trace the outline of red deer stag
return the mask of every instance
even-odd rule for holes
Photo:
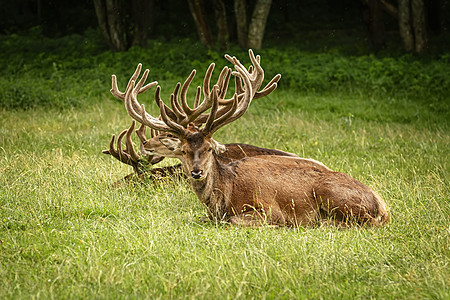
[[[209,100],[213,104],[203,127],[186,127],[169,113],[175,108],[172,100],[172,110],[159,99],[159,104],[162,120],[152,117],[137,100],[140,86],[134,87],[134,81],[128,86],[125,95],[125,103],[129,114],[139,122],[156,130],[168,132],[179,139],[177,146],[181,150],[183,168],[189,175],[191,185],[200,201],[206,206],[210,218],[224,220],[236,225],[253,226],[264,224],[283,226],[309,226],[317,224],[325,218],[341,226],[347,226],[351,224],[378,226],[385,224],[390,220],[390,214],[386,205],[380,196],[368,187],[345,173],[335,172],[322,165],[305,165],[302,159],[282,156],[257,156],[227,163],[222,162],[214,150],[213,134],[219,129],[241,117],[247,110],[252,99],[255,77],[259,72],[249,73],[236,58],[226,57],[234,63],[235,70],[232,74],[243,81],[243,94],[235,93],[230,106],[218,117],[219,105],[223,95],[218,85],[213,86]],[[251,50],[250,57],[255,68],[261,68]],[[190,112],[183,108],[183,113],[190,116]]]

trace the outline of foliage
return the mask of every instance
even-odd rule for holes
[[[398,57],[377,57],[373,55],[366,55],[357,57],[349,56],[345,57],[337,52],[325,53],[309,53],[299,52],[291,48],[282,52],[277,50],[268,50],[265,58],[272,62],[271,69],[282,69],[284,77],[287,77],[289,87],[304,90],[322,91],[327,90],[354,90],[362,89],[370,91],[384,92],[389,94],[398,91],[402,91],[409,95],[424,95],[432,93],[443,95],[450,89],[450,82],[445,74],[449,66],[448,55],[429,61],[420,60],[412,55],[406,55]],[[293,66],[287,68],[281,66]]]
[[[0,107],[7,108],[65,107],[85,105],[87,100],[107,95],[107,88],[110,84],[110,74],[118,74],[119,82],[123,86],[138,62],[151,69],[150,80],[169,81],[176,81],[186,77],[195,67],[201,75],[209,63],[215,62],[218,68],[227,64],[221,52],[203,49],[200,44],[189,39],[161,40],[151,40],[146,48],[132,48],[128,52],[118,53],[106,49],[105,45],[97,43],[100,39],[97,31],[88,31],[83,35],[73,35],[57,39],[45,38],[37,27],[26,36],[15,35],[0,36],[0,50],[4,54],[0,59],[4,67],[0,71]],[[446,98],[450,91],[450,79],[447,75],[450,63],[448,53],[437,57],[420,58],[410,55],[402,55],[394,57],[369,55],[352,56],[340,53],[336,48],[327,51],[311,52],[291,46],[286,47],[274,45],[259,52],[263,58],[263,64],[269,76],[276,71],[283,74],[279,89],[321,94],[338,91],[360,94],[369,98],[376,93],[382,98],[401,97],[420,102],[425,102],[439,111],[448,112],[448,107]],[[227,51],[248,64],[248,55],[241,50],[234,48]],[[197,76],[195,84],[201,84],[201,76]]]

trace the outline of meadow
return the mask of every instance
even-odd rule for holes
[[[373,188],[384,198],[391,211],[393,221],[386,227],[340,229],[331,227],[307,228],[243,228],[221,223],[199,221],[206,212],[187,183],[176,178],[123,184],[117,187],[112,184],[132,172],[131,168],[102,153],[108,146],[110,137],[128,127],[131,121],[122,104],[109,94],[111,73],[117,73],[121,89],[139,61],[151,70],[150,80],[159,80],[166,100],[177,81],[182,81],[194,67],[199,71],[195,84],[199,84],[208,64],[213,61],[219,66],[227,64],[220,53],[202,49],[190,41],[155,42],[147,49],[132,49],[127,53],[112,53],[86,35],[47,41],[38,37],[2,36],[0,85],[0,299],[73,299],[185,299],[448,299],[450,295],[450,133],[448,55],[429,57],[366,55],[354,57],[334,51],[323,53],[304,52],[289,48],[270,48],[260,51],[267,78],[279,72],[283,75],[279,88],[268,97],[255,101],[243,117],[218,131],[214,138],[224,143],[239,142],[280,149],[318,160],[334,170],[345,172]],[[153,91],[139,97],[154,114]],[[249,64],[246,52],[232,48],[229,52]],[[176,164],[175,160],[166,159],[160,165]]]

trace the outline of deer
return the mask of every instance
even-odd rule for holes
[[[200,115],[194,114],[187,106],[177,107],[172,93],[171,98],[171,109],[157,96],[161,119],[151,116],[137,100],[140,88],[132,79],[127,87],[124,101],[128,114],[137,121],[155,130],[165,132],[177,138],[165,145],[180,153],[180,158],[184,171],[188,175],[190,184],[197,197],[205,206],[210,219],[222,221],[241,226],[260,226],[265,224],[272,226],[316,226],[329,221],[334,225],[346,228],[353,225],[364,226],[380,226],[390,223],[390,212],[384,200],[369,187],[345,173],[333,171],[321,163],[314,164],[297,157],[270,155],[255,156],[227,162],[220,159],[220,154],[216,153],[212,136],[217,130],[238,119],[247,111],[258,84],[261,80],[261,72],[249,72],[237,58],[226,55],[226,58],[234,64],[233,76],[243,83],[241,93],[235,92],[230,101],[231,105],[219,107],[221,101],[225,101],[221,88],[215,84],[207,100],[212,104],[206,121],[202,126],[186,126],[176,114],[183,115],[191,121]],[[259,60],[255,58],[253,51],[249,50],[250,58],[255,69],[260,69]]]
[[[115,135],[112,136],[108,150],[103,150],[102,153],[111,155],[118,160],[133,167],[134,173],[125,176],[122,180],[129,181],[136,173],[139,179],[144,179],[147,175],[160,177],[166,175],[174,175],[176,176],[180,174],[181,164],[162,168],[152,168],[151,166],[161,161],[166,157],[177,158],[181,157],[179,151],[174,151],[171,146],[167,147],[160,141],[166,141],[166,143],[173,142],[177,138],[169,134],[151,129],[151,138],[147,139],[145,134],[146,130],[146,126],[142,124],[136,132],[140,140],[140,154],[135,150],[131,138],[132,133],[135,127],[135,120],[133,120],[131,126],[120,133],[115,147]],[[262,148],[253,145],[238,143],[222,144],[212,139],[215,151],[223,160],[238,160],[245,157],[261,155],[275,155],[299,157],[295,154],[275,149]],[[212,106],[204,105],[199,109],[199,92],[201,88],[198,86],[194,109],[198,110],[194,118],[185,118],[182,126],[199,126],[206,122],[207,115],[200,115]],[[257,92],[253,95],[253,99],[261,98],[271,93],[276,87],[281,75],[277,74],[262,90]],[[226,90],[230,79],[231,71],[228,67],[224,67],[221,72],[216,85],[220,85],[222,95],[226,94]],[[196,73],[194,69],[185,81],[181,90],[181,103],[176,102],[178,107],[187,107],[186,98],[187,90]],[[157,84],[157,80],[144,86],[147,77],[149,73],[147,69],[135,87],[139,89],[138,94],[142,94]],[[110,91],[113,96],[124,103],[125,97],[125,93],[120,91],[118,88],[116,75],[112,75],[112,87]],[[205,75],[203,87],[209,86],[214,67],[214,62],[208,68]],[[138,64],[127,85],[128,86],[139,77],[142,69],[142,64]],[[177,94],[180,89],[181,83],[178,83],[173,96],[174,99],[179,99]],[[237,92],[242,94],[243,88],[239,81],[236,82]],[[222,100],[221,104],[226,106],[231,104],[231,100]],[[211,90],[204,90],[205,99],[211,95]],[[159,94],[159,89],[155,94],[155,98],[158,104]],[[126,148],[122,149],[122,142],[124,135]],[[253,72],[253,66],[250,66],[248,72]],[[258,72],[263,72],[262,68],[255,71]],[[171,113],[176,118],[175,111]],[[180,114],[177,119],[183,119]],[[260,74],[258,78],[262,78],[263,74]],[[258,90],[262,83],[260,80]]]

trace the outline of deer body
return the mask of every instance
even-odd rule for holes
[[[224,163],[220,156],[211,151],[206,150],[209,145],[206,137],[200,132],[187,137],[183,144],[185,154],[181,160],[185,171],[191,171],[190,181],[193,189],[200,201],[207,207],[208,213],[211,218],[228,221],[234,224],[249,226],[265,223],[270,225],[293,226],[309,226],[317,224],[321,219],[329,217],[337,224],[344,225],[351,221],[364,225],[381,225],[389,220],[389,214],[383,200],[368,187],[345,173],[335,172],[317,161],[295,157],[281,156],[258,156],[250,157],[228,163]]]

